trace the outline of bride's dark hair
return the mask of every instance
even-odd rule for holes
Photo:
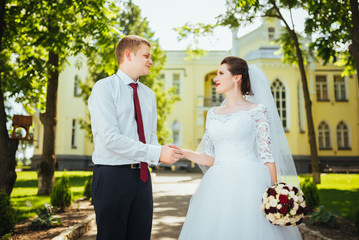
[[[243,95],[253,95],[252,90],[251,92],[250,80],[248,70],[248,66],[247,62],[243,59],[238,57],[232,56],[228,56],[222,60],[221,65],[223,64],[227,64],[228,65],[228,69],[231,73],[233,75],[242,75],[240,88]]]

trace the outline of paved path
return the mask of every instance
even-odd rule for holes
[[[196,190],[203,174],[199,173],[172,173],[160,172],[152,179],[153,183],[154,207],[154,216],[151,240],[173,240],[177,239],[187,211],[189,201],[192,195]],[[78,240],[96,240],[96,226],[95,226],[82,237]]]

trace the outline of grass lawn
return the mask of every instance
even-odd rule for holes
[[[326,208],[340,212],[342,216],[351,219],[353,222],[355,210],[359,208],[359,174],[321,174],[321,184],[318,185],[320,196],[321,205],[324,205]],[[17,173],[17,178],[11,197],[12,202],[17,214],[18,221],[21,221],[36,215],[36,209],[42,207],[45,202],[50,203],[50,196],[37,196],[37,175],[35,171],[25,171]],[[93,173],[89,171],[67,171],[68,176],[69,176],[73,194],[75,200],[79,198],[83,197],[84,184],[88,176]],[[62,171],[55,171],[55,177],[57,178],[61,177],[63,173]],[[27,201],[31,203],[32,207],[27,205]],[[300,179],[304,179],[305,176],[300,176]]]
[[[43,207],[45,202],[50,203],[50,196],[37,196],[37,173],[34,171],[24,171],[17,173],[17,179],[13,191],[11,195],[11,200],[15,209],[17,217],[17,221],[19,222],[28,218],[32,217],[36,215],[36,209]],[[84,186],[88,176],[93,173],[89,171],[68,171],[66,172],[69,177],[74,200],[78,199],[83,197]],[[62,177],[63,171],[55,171],[55,179]],[[31,206],[28,206],[28,203],[31,203]]]
[[[359,209],[359,174],[321,174],[321,184],[316,185],[318,186],[320,197],[320,205],[324,205],[327,209],[336,211],[341,213],[342,216],[351,220],[354,221],[355,210]],[[300,179],[304,179],[304,176],[300,176]]]

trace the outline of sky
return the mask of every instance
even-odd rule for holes
[[[215,17],[226,12],[226,8],[225,4],[226,0],[171,0],[133,0],[133,2],[140,7],[143,18],[144,16],[149,22],[149,26],[155,33],[155,38],[159,39],[160,46],[165,50],[185,50],[189,43],[188,41],[177,42],[177,34],[174,30],[174,28],[183,26],[187,22],[194,24],[199,22],[209,24],[217,23]],[[207,50],[230,50],[231,48],[232,34],[228,27],[220,27],[215,30],[213,37],[207,37],[200,40],[200,48]],[[253,25],[240,29],[237,36],[241,36],[257,28],[261,23],[261,19],[258,19]],[[296,11],[294,14],[294,22],[298,24],[298,26],[302,26],[305,15],[302,11]],[[288,13],[283,14],[288,17]]]
[[[146,17],[149,22],[149,26],[155,33],[155,37],[159,39],[160,46],[165,50],[181,50],[186,49],[188,42],[184,41],[179,43],[177,40],[177,33],[172,29],[183,26],[186,22],[195,23],[201,22],[204,23],[216,23],[215,17],[225,12],[225,0],[183,0],[179,1],[169,0],[133,0],[133,2],[140,7],[143,17]],[[231,31],[227,28],[222,27],[216,30],[214,36],[200,41],[201,48],[208,50],[227,50],[231,49]]]

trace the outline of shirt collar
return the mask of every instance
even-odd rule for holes
[[[116,74],[126,85],[128,85],[132,83],[134,83],[138,84],[139,83],[139,79],[138,78],[136,82],[126,74],[126,73],[119,69]]]

